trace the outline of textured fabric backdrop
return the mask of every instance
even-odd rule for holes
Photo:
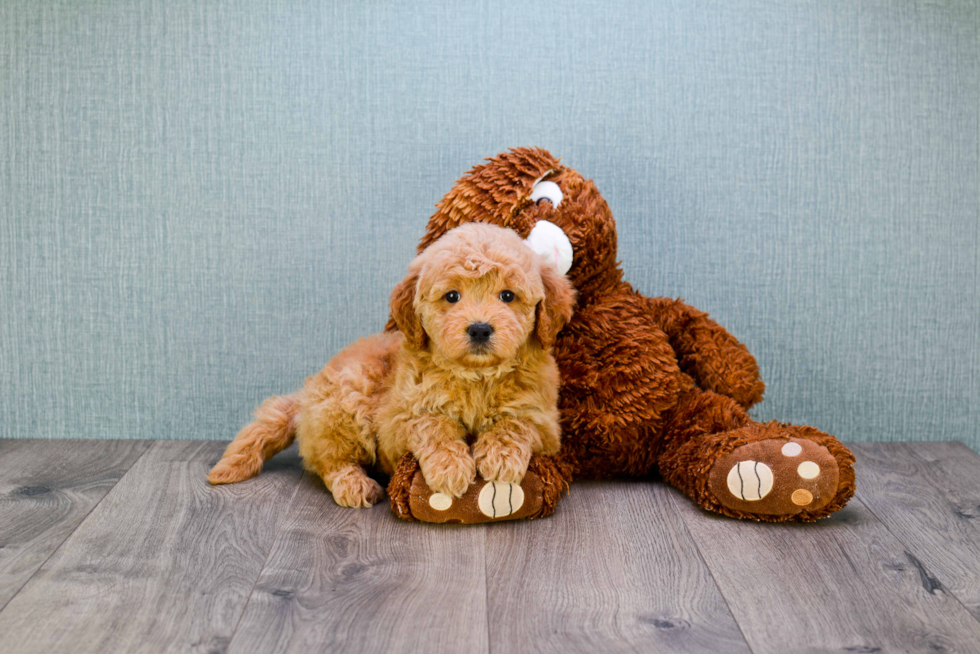
[[[680,296],[710,313],[751,347],[769,388],[756,417],[814,424],[846,440],[963,440],[978,450],[980,408],[980,5],[973,1],[742,0],[515,3],[301,3],[290,0],[21,2],[2,0],[0,9],[0,437],[231,438],[265,396],[294,389],[348,341],[383,327],[389,290],[400,279],[434,204],[471,165],[510,146],[540,144],[597,182],[617,218],[626,277],[648,295]]]

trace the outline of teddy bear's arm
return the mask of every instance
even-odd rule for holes
[[[649,302],[652,313],[657,323],[667,335],[673,348],[677,354],[680,368],[693,378],[700,387],[732,398],[745,408],[749,408],[762,399],[765,387],[760,377],[758,364],[746,347],[721,326],[709,318],[708,314],[677,300],[666,298],[650,298]]]

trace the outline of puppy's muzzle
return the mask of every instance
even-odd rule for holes
[[[494,331],[493,327],[489,324],[485,322],[476,322],[469,325],[466,330],[471,343],[478,346],[486,346],[490,338]]]

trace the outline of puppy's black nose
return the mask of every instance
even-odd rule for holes
[[[467,332],[472,342],[478,344],[483,344],[488,342],[494,330],[490,324],[483,322],[479,322],[468,325]]]

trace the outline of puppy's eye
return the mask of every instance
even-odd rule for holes
[[[444,297],[445,300],[450,303],[455,303],[459,301],[461,297],[458,291],[453,290],[448,292]]]
[[[516,297],[512,291],[508,290],[505,290],[500,293],[499,297],[503,302],[508,303],[512,302]]]
[[[540,204],[544,201],[550,202],[553,208],[558,208],[563,198],[563,194],[560,188],[556,183],[549,181],[539,181],[534,184],[530,198],[534,202]]]

